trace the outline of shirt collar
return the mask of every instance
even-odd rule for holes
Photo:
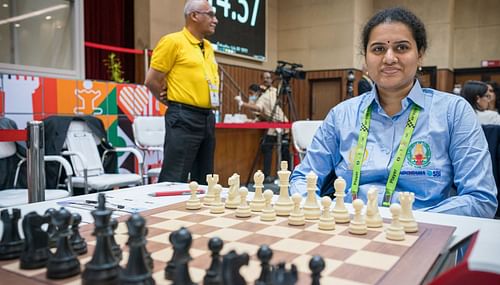
[[[416,79],[414,84],[408,95],[402,100],[402,110],[406,109],[410,105],[411,101],[421,108],[424,109],[425,100],[424,93],[420,84]],[[363,111],[370,105],[375,102],[376,108],[381,108],[381,107],[377,91],[376,84],[370,92],[366,94],[366,98],[362,104],[361,109]]]
[[[193,44],[193,45],[197,45],[203,41],[198,40],[186,27],[183,27],[182,32],[185,35],[189,42]]]

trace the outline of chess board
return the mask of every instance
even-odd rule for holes
[[[261,269],[256,254],[260,244],[268,244],[273,251],[272,264],[284,261],[295,264],[299,272],[299,280],[297,284],[311,284],[309,262],[313,255],[320,255],[324,258],[326,266],[322,274],[321,284],[344,284],[348,285],[377,284],[420,284],[445,246],[454,231],[453,227],[419,223],[419,231],[414,234],[406,234],[405,241],[390,241],[385,238],[384,230],[390,221],[384,221],[384,228],[369,229],[367,235],[355,235],[348,233],[348,224],[336,224],[336,229],[332,231],[318,230],[318,221],[306,221],[305,226],[289,226],[285,217],[278,217],[274,222],[262,222],[258,213],[254,213],[248,218],[236,218],[233,210],[227,210],[222,214],[211,214],[208,206],[198,210],[186,210],[184,202],[140,213],[146,218],[149,233],[147,239],[147,248],[155,262],[153,276],[157,284],[168,284],[172,283],[164,278],[164,267],[174,252],[168,240],[169,233],[183,226],[188,228],[194,238],[190,253],[193,259],[189,264],[192,279],[200,284],[211,260],[207,242],[211,237],[219,236],[224,242],[223,254],[234,248],[238,253],[247,252],[251,258],[248,266],[243,266],[240,271],[248,283],[252,284],[259,276]],[[80,284],[80,275],[61,280],[48,280],[45,276],[45,269],[31,270],[20,270],[18,260],[0,261],[0,284]],[[126,243],[128,236],[125,221],[128,217],[121,217],[114,239],[123,247],[122,265],[126,264],[128,257]],[[79,257],[83,271],[84,266],[91,258],[96,239],[91,235],[94,225],[87,225],[80,228],[81,235],[88,241],[89,252]]]

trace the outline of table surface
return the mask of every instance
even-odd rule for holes
[[[500,220],[489,219],[452,215],[418,211],[414,211],[415,219],[419,222],[452,226],[456,227],[449,246],[451,247],[455,245],[463,239],[478,231],[479,231],[476,242],[468,259],[468,266],[470,270],[478,270],[500,274],[500,232]],[[142,211],[149,210],[187,200],[190,195],[154,197],[147,194],[164,191],[189,190],[188,184],[163,182],[164,183],[153,184],[117,190],[105,192],[106,196],[107,202],[125,207],[120,210],[114,211],[114,216],[122,216],[134,211]],[[14,207],[21,209],[23,215],[33,211],[42,214],[49,208],[58,208],[62,206],[68,207],[69,211],[81,213],[82,218],[82,223],[93,223],[93,219],[90,212],[94,207],[74,204],[68,204],[68,202],[84,202],[87,200],[97,201],[97,193],[85,195],[70,197],[61,199],[30,204]],[[388,208],[380,207],[380,213],[385,218],[390,218],[390,213]],[[354,212],[350,204],[346,204],[350,212]],[[2,230],[3,224],[0,222],[0,233]],[[252,198],[253,193],[249,193],[249,199]],[[201,189],[207,189],[202,184]],[[277,195],[273,198],[277,199]]]

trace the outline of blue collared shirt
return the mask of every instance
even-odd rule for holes
[[[492,171],[492,164],[485,136],[469,103],[459,96],[421,87],[417,80],[408,96],[401,101],[402,107],[400,112],[391,117],[386,114],[379,101],[376,87],[360,96],[344,101],[332,109],[316,133],[304,159],[296,168],[292,174],[290,192],[306,195],[306,176],[311,170],[318,175],[318,185],[323,185],[325,178],[332,170],[346,181],[346,202],[351,202],[350,189],[354,156],[364,111],[368,106],[372,105],[371,122],[361,174],[358,196],[366,202],[368,189],[373,185],[379,189],[379,205],[381,205],[389,173],[392,166],[413,104],[417,104],[421,109],[416,126],[411,139],[391,202],[398,202],[398,193],[406,191],[415,193],[414,209],[461,215],[493,218],[497,207],[497,191]],[[321,196],[329,194],[334,190],[330,187],[323,193],[316,192]]]

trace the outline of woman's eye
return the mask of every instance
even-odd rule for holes
[[[407,45],[399,45],[395,48],[399,51],[402,52],[407,51],[410,47]]]
[[[381,46],[373,46],[375,47],[371,47],[373,48],[371,49],[373,53],[381,53],[385,51],[385,47]]]

